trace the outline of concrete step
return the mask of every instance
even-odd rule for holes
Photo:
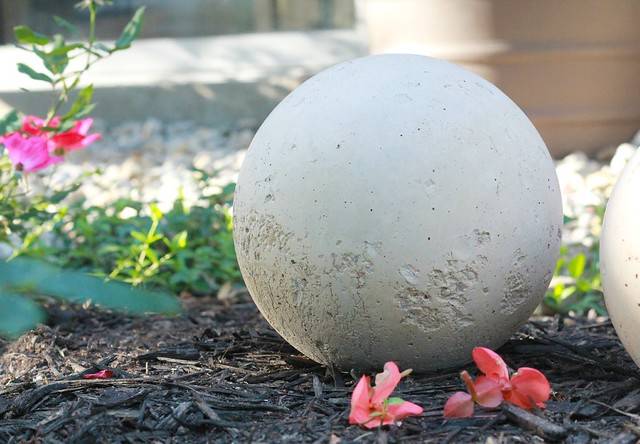
[[[366,36],[355,30],[319,31],[269,33],[183,39],[148,39],[135,42],[133,47],[96,64],[83,80],[83,84],[94,83],[97,106],[94,115],[111,125],[130,120],[142,120],[151,117],[166,121],[189,120],[201,125],[210,125],[223,128],[236,126],[239,121],[259,124],[280,100],[306,78],[331,65],[367,54]],[[0,114],[14,108],[28,113],[43,114],[51,101],[51,92],[46,83],[33,81],[13,68],[17,62],[27,63],[35,68],[42,66],[37,58],[26,52],[12,46],[2,46],[0,50],[0,64],[4,67],[0,80]]]

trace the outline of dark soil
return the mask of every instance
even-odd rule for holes
[[[543,318],[532,320],[500,350],[510,367],[531,366],[543,370],[551,382],[555,393],[546,410],[529,414],[511,406],[497,411],[478,411],[474,419],[443,420],[442,407],[448,396],[462,387],[457,370],[409,377],[401,383],[398,396],[425,406],[423,417],[407,419],[401,426],[368,431],[348,424],[347,419],[354,374],[338,373],[310,361],[288,345],[268,326],[246,295],[225,304],[213,299],[185,298],[186,314],[172,319],[159,317],[137,318],[78,307],[50,306],[50,323],[12,343],[0,343],[0,443],[91,443],[95,442],[154,443],[255,442],[259,443],[440,442],[539,442],[555,440],[574,443],[601,442],[636,443],[640,431],[640,371],[627,357],[608,320]],[[85,380],[81,375],[109,368],[116,374],[112,380]]]

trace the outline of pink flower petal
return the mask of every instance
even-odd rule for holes
[[[406,417],[411,416],[420,416],[423,412],[423,408],[416,404],[412,403],[408,401],[405,401],[400,404],[395,404],[387,406],[387,412],[388,416],[392,418],[394,423]]]
[[[30,135],[34,135],[38,136],[44,134],[43,128],[46,122],[45,120],[37,116],[31,115],[24,115],[21,131]],[[49,127],[54,128],[58,127],[60,124],[60,119],[57,115],[56,117],[52,118],[48,125]]]
[[[551,389],[550,385],[546,377],[539,370],[526,367],[518,369],[516,373],[512,376],[511,381],[512,390],[505,395],[506,400],[525,409],[530,409],[536,406],[543,408],[546,401],[550,398]]]
[[[97,133],[95,133],[85,137],[82,141],[81,144],[83,148],[88,146],[102,138],[101,134]]]
[[[84,118],[86,119],[81,119],[76,122],[75,127],[75,131],[80,134],[84,136],[86,136],[90,129],[93,123],[93,119],[91,118]]]
[[[25,137],[21,134],[16,132],[8,135],[3,138],[3,143],[7,149],[9,158],[14,166],[19,170],[25,173],[35,172],[63,160],[61,158],[50,155],[49,150],[49,144],[46,136],[29,136]]]
[[[21,130],[26,133],[32,135],[39,135],[42,133],[41,128],[44,124],[44,120],[37,116],[31,115],[25,115],[23,119]]]
[[[507,366],[502,358],[496,352],[484,347],[477,347],[473,349],[472,354],[473,359],[477,366],[484,375],[501,383],[505,383],[509,381],[509,374]]]
[[[114,375],[113,371],[106,369],[95,373],[85,374],[81,377],[84,379],[109,379],[113,377]]]
[[[66,152],[78,149],[85,148],[101,138],[100,134],[96,133],[88,135],[87,134],[93,122],[93,119],[88,118],[77,121],[71,129],[57,134],[51,137],[51,141],[53,142],[53,151],[56,152],[60,150]]]
[[[371,403],[374,405],[381,405],[391,394],[393,392],[400,381],[401,377],[398,366],[393,362],[387,362],[384,366],[384,371],[376,375],[375,382],[375,386],[373,389],[373,394],[371,398]]]
[[[370,418],[370,393],[371,389],[370,384],[370,380],[368,376],[362,376],[354,389],[351,399],[351,408],[349,416],[349,424],[359,424],[361,425],[367,422]]]
[[[479,376],[474,384],[476,395],[476,402],[483,407],[488,408],[496,408],[503,402],[502,385],[490,378],[485,376]]]
[[[462,392],[456,392],[448,399],[444,407],[444,416],[447,418],[457,418],[470,417],[473,415],[474,407],[473,399],[468,393]]]
[[[17,132],[12,132],[4,135],[1,139],[1,143],[6,147],[8,151],[15,150],[19,150],[23,143],[23,138],[21,134]]]

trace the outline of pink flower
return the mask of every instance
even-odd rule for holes
[[[400,381],[402,377],[408,375],[411,370],[400,373],[398,366],[392,362],[387,362],[384,367],[384,371],[375,377],[375,387],[371,387],[369,376],[362,376],[355,388],[352,395],[349,419],[349,424],[355,424],[371,429],[379,426],[397,423],[405,417],[421,415],[423,411],[422,407],[399,398],[389,397]]]
[[[62,158],[51,155],[50,144],[45,136],[25,136],[18,132],[14,132],[0,138],[0,143],[5,144],[9,158],[17,170],[26,173],[38,171],[43,169],[53,164],[61,162]]]
[[[531,409],[535,407],[544,408],[546,401],[550,398],[551,388],[546,377],[538,370],[526,367],[519,368],[510,378],[507,365],[499,355],[490,349],[482,347],[475,347],[472,353],[473,359],[479,369],[484,375],[477,378],[475,383],[466,371],[461,372],[461,378],[467,387],[468,393],[462,392],[457,392],[449,398],[444,407],[444,417],[468,417],[473,415],[474,402],[486,408],[494,408],[500,405],[503,401],[514,404],[525,409]]]
[[[52,119],[45,128],[45,120],[33,115],[26,115],[23,120],[21,129],[0,137],[0,143],[5,145],[11,161],[17,170],[27,173],[41,170],[53,164],[61,162],[64,155],[70,151],[86,147],[100,138],[100,133],[88,134],[93,121],[90,117],[76,121],[71,129],[55,134],[55,129],[60,127],[61,119],[57,116]]]
[[[100,139],[101,135],[97,133],[89,134],[88,133],[93,123],[93,118],[86,118],[76,121],[72,128],[66,131],[56,134],[51,137],[54,147],[54,152],[64,154],[73,150],[85,148],[94,142]]]
[[[34,135],[42,135],[47,133],[41,129],[45,126],[45,120],[33,115],[24,115],[21,131],[27,134]],[[48,128],[57,128],[60,124],[60,118],[56,115],[49,123]]]
[[[102,370],[95,373],[86,374],[82,375],[83,380],[84,379],[109,379],[113,377],[115,373],[111,370],[105,369],[106,370]]]

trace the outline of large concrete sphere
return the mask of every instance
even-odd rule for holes
[[[345,369],[380,369],[387,359],[420,371],[459,365],[469,360],[473,346],[500,347],[528,318],[540,301],[552,276],[559,245],[562,216],[559,188],[552,160],[540,136],[522,111],[492,84],[452,64],[422,56],[382,54],[335,65],[308,80],[282,101],[261,126],[249,149],[239,177],[234,206],[236,250],[243,277],[256,304],[273,327],[296,348],[316,361]]]
[[[639,367],[640,365],[640,197],[640,150],[634,156],[624,170],[613,190],[606,209],[601,240],[601,249],[600,254],[602,281],[606,305],[616,331],[624,346]]]

